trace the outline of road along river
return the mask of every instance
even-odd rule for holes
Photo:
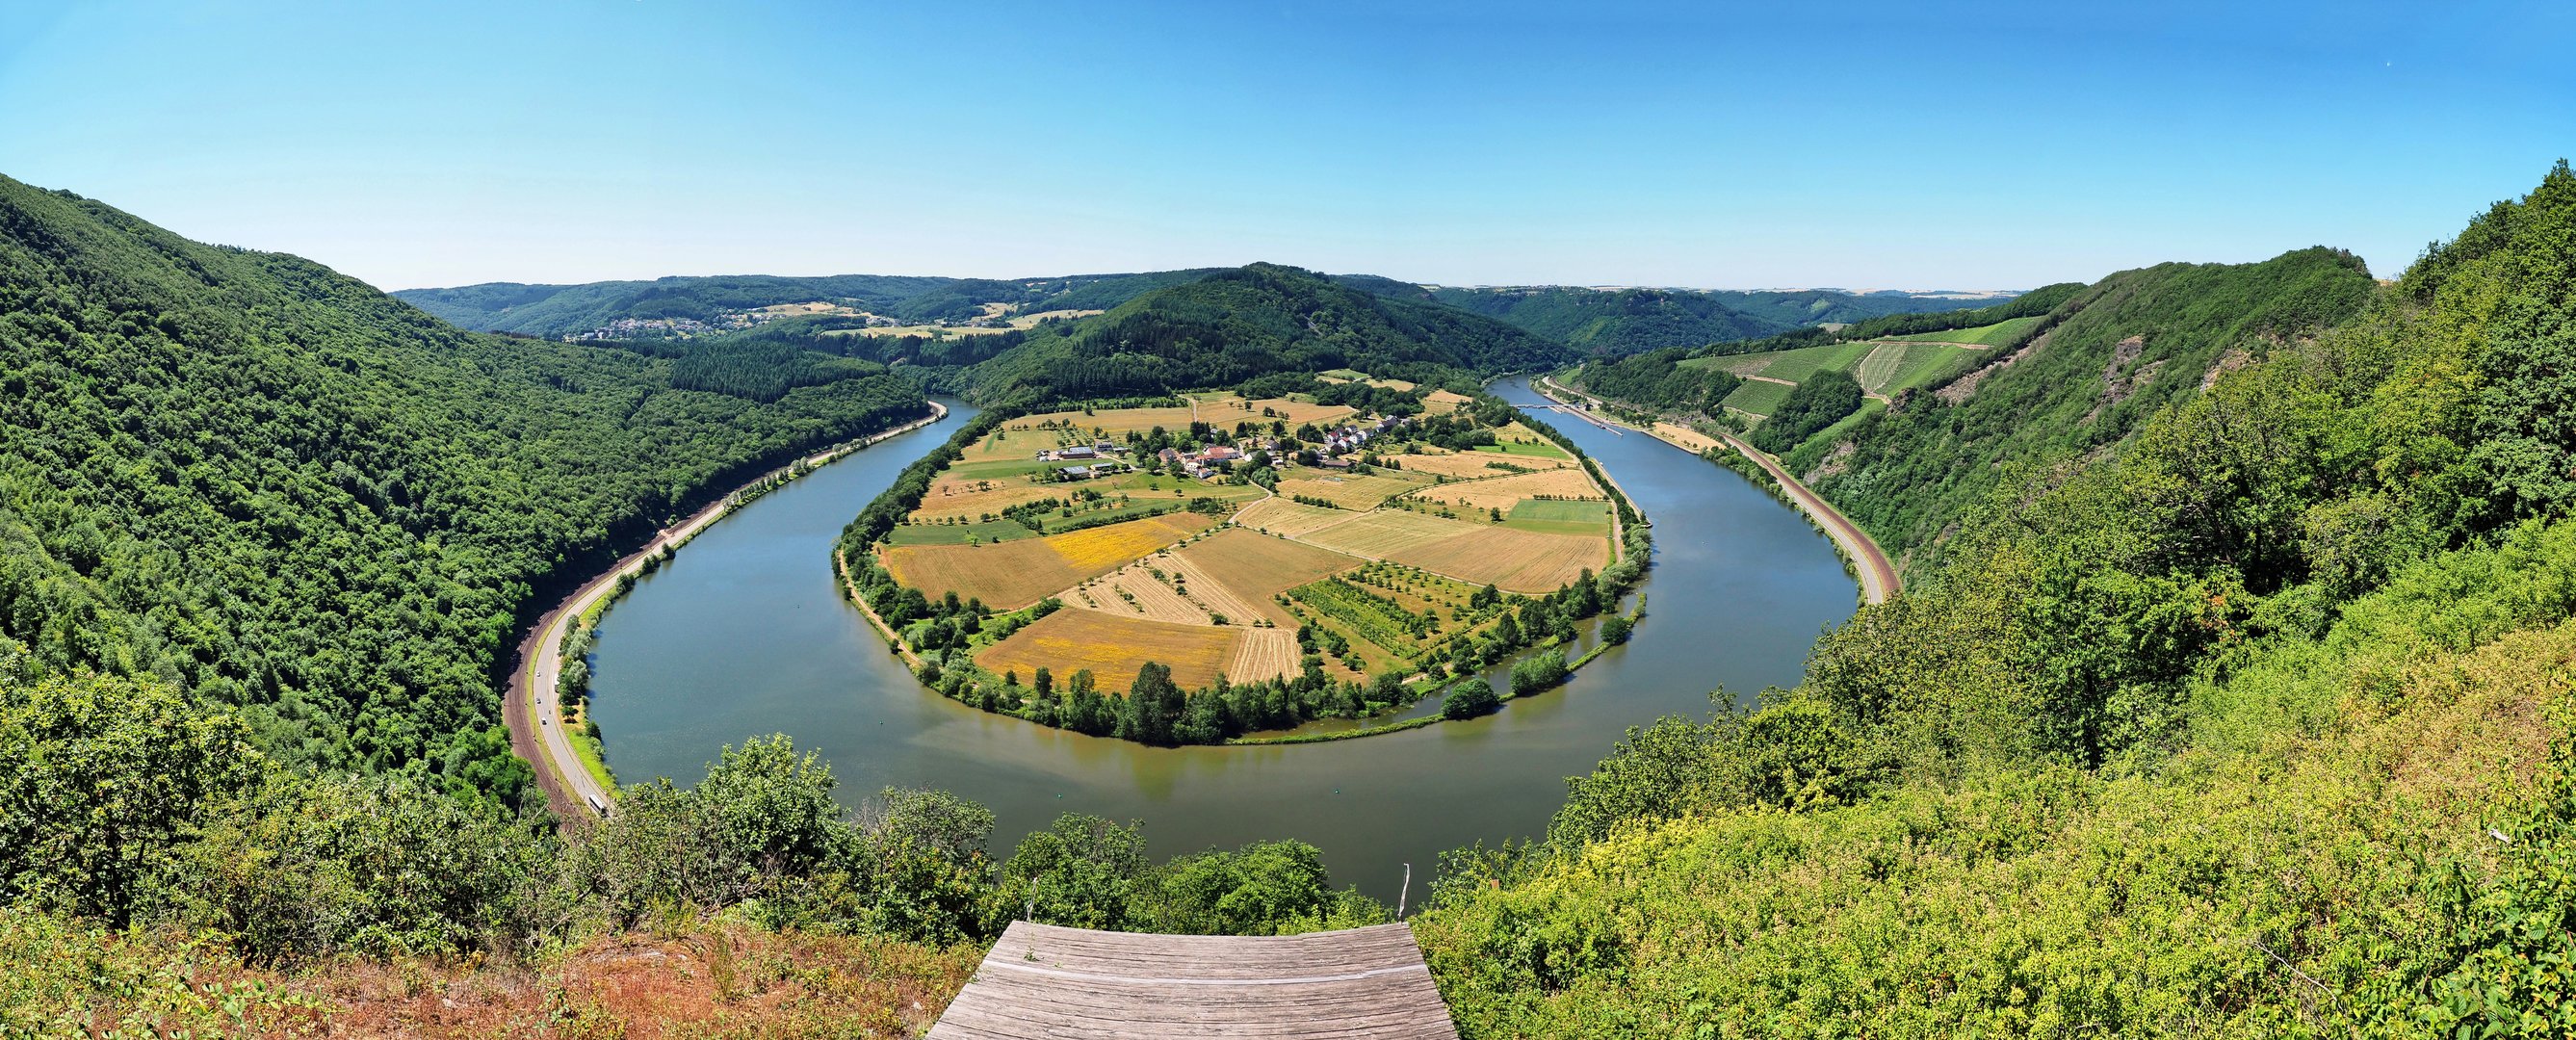
[[[1415,898],[1441,850],[1540,834],[1563,797],[1566,777],[1587,772],[1630,727],[1672,712],[1704,717],[1714,686],[1747,700],[1767,685],[1793,685],[1816,634],[1852,612],[1856,589],[1831,545],[1800,516],[1734,474],[1659,440],[1541,413],[1597,459],[1654,524],[1655,564],[1644,587],[1650,610],[1629,644],[1604,654],[1563,686],[1486,718],[1355,740],[1290,746],[1158,749],[1055,730],[962,706],[922,688],[835,589],[829,551],[841,528],[901,470],[977,412],[952,400],[947,420],[856,453],[757,500],[714,524],[610,611],[598,629],[593,709],[619,780],[695,780],[722,746],[779,731],[831,761],[851,805],[887,786],[946,788],[996,811],[996,855],[1066,811],[1139,821],[1158,856],[1279,837],[1306,840],[1322,848],[1337,880],[1392,899],[1406,862],[1416,865]],[[1549,403],[1515,379],[1492,390],[1523,407]]]

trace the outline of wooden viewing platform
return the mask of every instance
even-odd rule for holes
[[[1282,937],[1185,936],[1106,932],[1014,922],[927,1035],[932,1040],[1020,1040],[1024,1038],[1329,1037],[1356,1040],[1435,1038],[1454,1040],[1458,1036],[1408,925],[1396,924]]]

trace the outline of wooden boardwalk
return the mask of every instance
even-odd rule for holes
[[[1396,924],[1283,937],[1182,936],[1104,932],[1018,922],[1010,926],[927,1036],[932,1040],[1020,1040],[1024,1038],[1329,1037],[1344,1040],[1456,1038],[1457,1034],[1408,925]]]

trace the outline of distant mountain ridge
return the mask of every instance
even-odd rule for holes
[[[1155,272],[1002,279],[860,274],[814,277],[764,276],[677,276],[645,281],[614,281],[559,285],[500,282],[454,287],[397,290],[395,295],[461,328],[557,338],[611,329],[621,322],[695,322],[720,330],[729,316],[763,308],[806,303],[832,303],[908,323],[958,322],[984,317],[996,303],[1018,313],[1111,309],[1152,291],[1193,282],[1229,268],[1197,268]],[[1699,290],[1643,287],[1610,289],[1567,286],[1469,287],[1429,286],[1376,275],[1346,274],[1330,277],[1346,287],[1388,298],[1442,305],[1497,319],[1589,354],[1609,356],[1762,337],[1817,324],[1854,322],[1889,314],[1982,306],[2010,295],[1961,298],[1955,293],[1823,290]]]

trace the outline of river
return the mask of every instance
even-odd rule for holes
[[[621,783],[663,776],[690,783],[723,746],[776,731],[829,760],[853,806],[886,786],[946,788],[995,810],[995,856],[1066,811],[1139,821],[1157,856],[1285,837],[1321,847],[1337,881],[1392,900],[1406,862],[1413,863],[1417,902],[1442,850],[1540,834],[1563,798],[1566,777],[1586,773],[1629,728],[1670,712],[1705,717],[1715,686],[1747,702],[1765,686],[1795,684],[1815,636],[1852,613],[1857,589],[1823,535],[1737,475],[1640,433],[1615,434],[1569,415],[1539,412],[1596,458],[1654,524],[1655,560],[1644,588],[1650,610],[1628,645],[1608,651],[1561,688],[1481,719],[1350,741],[1288,746],[1160,749],[1070,733],[968,708],[924,690],[834,590],[828,551],[844,524],[902,470],[978,412],[950,400],[947,420],[855,453],[760,499],[710,527],[612,609],[599,628],[592,709]],[[1516,378],[1491,389],[1526,409],[1548,403]]]

